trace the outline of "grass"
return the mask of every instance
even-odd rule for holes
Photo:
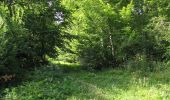
[[[57,65],[51,65],[37,69],[27,74],[26,81],[21,83],[17,86],[8,88],[2,90],[1,96],[3,100],[90,100],[88,99],[95,100],[170,100],[170,69],[164,70],[165,71],[153,72],[148,74],[143,75],[136,72],[131,72],[121,69],[109,69],[99,72],[95,72],[82,70],[78,69],[78,65],[71,65],[71,68],[67,69],[70,65],[66,64],[61,64]]]

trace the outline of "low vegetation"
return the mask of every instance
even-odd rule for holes
[[[37,69],[28,73],[25,81],[21,83],[16,86],[7,88],[2,90],[1,94],[1,98],[5,100],[47,100],[67,99],[68,100],[82,100],[86,99],[99,100],[151,100],[166,100],[170,99],[170,78],[168,77],[170,74],[170,69],[165,70],[157,72],[153,72],[145,75],[137,71],[132,72],[125,69],[109,69],[101,71],[94,71],[80,70],[77,65],[72,68],[67,69],[69,65],[59,64],[61,65],[51,65]]]

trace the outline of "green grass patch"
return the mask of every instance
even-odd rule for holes
[[[17,86],[4,89],[1,96],[2,100],[66,100],[64,99],[71,100],[85,100],[89,99],[96,100],[170,100],[170,69],[163,71],[149,73],[148,75],[142,75],[137,72],[131,72],[121,69],[109,69],[99,72],[91,72],[83,70],[73,70],[69,71],[70,68],[80,68],[77,66],[73,65],[69,68],[69,64],[65,64],[53,65],[54,64],[41,68],[31,72],[27,76],[26,81],[21,84]],[[67,72],[65,70],[68,68]]]

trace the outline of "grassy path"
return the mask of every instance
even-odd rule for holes
[[[8,88],[3,90],[4,95],[3,95],[2,99],[7,100],[66,100],[64,99],[71,100],[90,100],[88,99],[95,100],[170,100],[170,70],[167,69],[166,71],[160,72],[151,73],[147,75],[142,75],[137,72],[133,72],[133,73],[123,70],[118,69],[112,70],[114,69],[107,70],[100,72],[92,72],[81,70],[69,70],[65,68],[63,69],[59,67],[55,66],[51,67],[52,66],[48,66],[31,72],[27,75],[27,81],[26,81],[15,87]]]

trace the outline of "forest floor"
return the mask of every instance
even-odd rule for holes
[[[170,69],[164,70],[165,71],[153,72],[145,75],[138,72],[132,72],[122,69],[109,69],[102,71],[94,71],[80,70],[77,65],[67,65],[69,64],[64,65],[62,64],[58,65],[51,64],[51,65],[37,69],[28,73],[26,78],[24,82],[19,83],[18,85],[7,88],[1,90],[1,99],[6,100],[66,100],[64,99],[71,100],[126,100],[170,100]]]

